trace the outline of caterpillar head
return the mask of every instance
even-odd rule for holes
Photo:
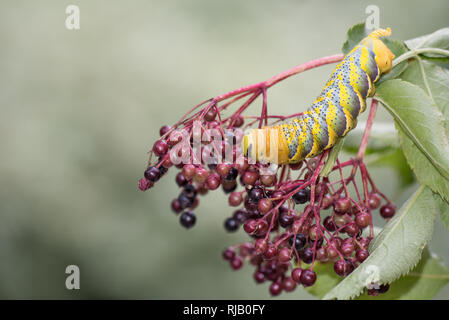
[[[391,51],[382,41],[379,37],[387,36],[391,36],[391,28],[385,29],[378,29],[374,31],[361,41],[361,44],[367,47],[372,50],[375,54],[375,59],[377,66],[378,64],[379,69],[382,74],[387,73],[391,70],[392,66],[392,61],[395,56]]]

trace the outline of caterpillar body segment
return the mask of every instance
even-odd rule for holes
[[[282,164],[299,162],[306,158],[314,157],[335,145],[339,139],[356,127],[358,117],[366,108],[366,98],[374,96],[375,90],[374,83],[379,79],[381,75],[390,72],[394,55],[382,41],[378,38],[391,35],[391,30],[387,28],[374,31],[353,48],[335,68],[321,93],[307,110],[300,116],[287,123],[275,126],[251,130],[243,138],[243,152],[251,159],[258,161]]]

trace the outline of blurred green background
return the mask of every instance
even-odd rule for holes
[[[246,239],[241,230],[238,234],[226,234],[221,223],[232,211],[219,191],[201,200],[196,228],[187,231],[181,227],[169,208],[171,199],[177,195],[173,169],[156,187],[143,194],[137,188],[137,180],[142,176],[150,149],[161,125],[173,123],[190,107],[205,99],[244,85],[260,81],[305,61],[339,52],[349,27],[365,19],[365,7],[370,4],[379,5],[381,26],[391,26],[394,38],[407,39],[432,32],[448,25],[449,2],[445,0],[433,1],[230,1],[148,1],[144,0],[116,1],[83,0],[73,1],[34,1],[2,0],[0,4],[0,103],[1,107],[0,128],[1,153],[0,176],[0,298],[109,298],[180,299],[185,298],[248,299],[269,298],[267,284],[256,285],[252,279],[252,266],[235,273],[221,258],[222,248]],[[279,114],[287,114],[304,110],[320,91],[333,67],[327,66],[290,79],[269,90],[269,108]],[[400,205],[415,188],[401,192],[389,168],[373,170],[378,185]],[[448,232],[437,223],[431,247],[449,265]],[[70,4],[79,5],[81,13],[81,30],[70,31],[65,28],[65,7]],[[81,291],[65,289],[65,269],[71,263],[81,268]],[[301,288],[292,293],[280,295],[284,299],[314,299]],[[387,113],[381,109],[376,121],[392,121]],[[436,298],[449,298],[447,286]]]

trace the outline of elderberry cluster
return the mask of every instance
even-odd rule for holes
[[[243,267],[245,261],[255,268],[253,276],[256,283],[270,282],[269,291],[273,296],[292,291],[298,286],[309,287],[315,283],[318,276],[313,269],[316,263],[332,263],[336,274],[343,277],[349,274],[369,257],[369,244],[372,238],[372,211],[379,209],[380,215],[389,220],[395,213],[395,206],[378,191],[372,183],[370,193],[360,195],[353,176],[332,180],[318,176],[323,160],[319,157],[291,165],[285,165],[270,173],[265,165],[258,163],[249,164],[247,159],[239,163],[228,163],[220,161],[216,156],[212,162],[203,159],[211,159],[211,150],[231,150],[232,158],[235,162],[240,147],[234,135],[225,133],[219,146],[208,143],[201,147],[199,154],[200,162],[194,163],[194,154],[187,163],[173,164],[171,153],[181,154],[175,147],[181,139],[169,139],[170,127],[165,126],[160,129],[161,138],[153,145],[152,152],[157,158],[154,164],[149,165],[139,183],[139,188],[144,191],[150,188],[172,167],[179,169],[175,179],[180,191],[171,203],[172,211],[179,215],[180,224],[187,229],[195,225],[197,216],[194,212],[199,203],[199,196],[221,188],[228,199],[229,206],[234,208],[232,215],[225,217],[223,223],[226,231],[235,232],[242,228],[251,240],[228,248],[221,254],[235,271]],[[221,127],[225,124],[235,127],[242,126],[244,122],[242,117],[231,117],[223,122],[216,121],[217,114],[214,108],[204,114],[202,130]],[[389,286],[381,286],[380,289],[368,289],[368,294],[375,295],[387,291]],[[354,199],[348,191],[351,183],[354,187],[357,195]],[[193,133],[190,128],[188,147],[193,148]],[[364,228],[369,231],[362,235]]]

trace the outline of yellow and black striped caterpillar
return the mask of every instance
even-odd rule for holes
[[[374,84],[382,74],[387,73],[391,70],[394,55],[378,37],[391,35],[391,30],[388,28],[375,30],[365,38],[345,56],[343,60],[337,65],[326,85],[319,96],[313,103],[302,115],[288,123],[260,129],[253,129],[246,134],[243,139],[243,151],[250,159],[278,164],[295,163],[299,162],[306,158],[314,157],[335,145],[339,138],[343,137],[357,125],[357,118],[366,108],[366,98],[374,95],[375,91]]]

